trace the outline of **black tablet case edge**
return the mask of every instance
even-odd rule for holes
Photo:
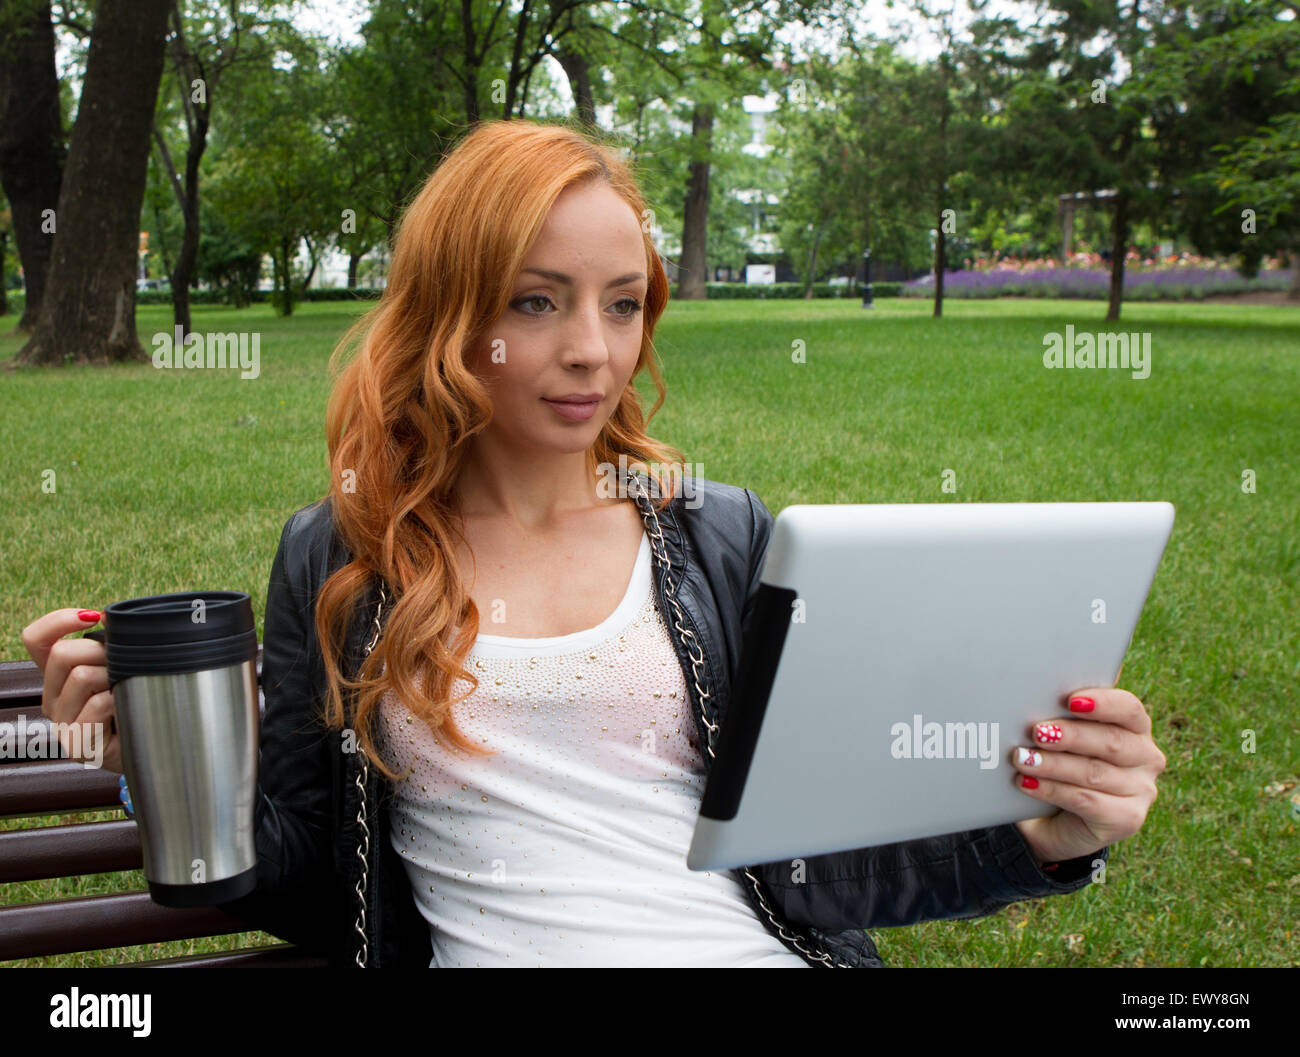
[[[733,685],[730,705],[719,734],[715,761],[709,773],[700,809],[701,816],[726,822],[736,816],[792,617],[792,604],[798,595],[794,590],[761,583],[756,592],[749,631],[743,644],[738,671]]]

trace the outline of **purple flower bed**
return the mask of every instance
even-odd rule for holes
[[[1060,267],[1020,270],[1009,267],[945,273],[944,286],[945,297],[966,298],[990,298],[1002,296],[1102,299],[1109,297],[1109,269]],[[1247,280],[1230,267],[1181,267],[1145,270],[1128,267],[1125,273],[1124,292],[1127,300],[1198,299],[1208,296],[1259,291],[1283,291],[1289,288],[1291,276],[1290,270],[1262,270],[1254,280]],[[901,296],[924,297],[933,296],[933,276],[925,276],[902,284]]]

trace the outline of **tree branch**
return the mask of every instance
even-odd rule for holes
[[[163,160],[165,171],[176,195],[182,215],[186,214],[185,194],[165,140],[155,121],[152,126],[153,134]]]

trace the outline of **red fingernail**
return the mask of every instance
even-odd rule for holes
[[[1031,789],[1035,789],[1039,787],[1039,780],[1031,776],[1021,776],[1021,783],[1023,788]]]
[[[1069,709],[1074,712],[1091,712],[1095,707],[1095,701],[1087,697],[1075,697],[1070,699],[1069,704]]]
[[[101,612],[92,610],[79,610],[77,615],[80,620],[90,622],[98,622],[102,616]]]

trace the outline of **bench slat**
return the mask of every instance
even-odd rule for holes
[[[0,767],[0,817],[19,817],[115,807],[121,807],[117,773],[83,766],[80,762],[63,760],[11,762]]]
[[[286,943],[215,954],[197,955],[147,961],[127,964],[123,968],[328,968],[328,960],[324,956],[307,954],[297,947]]]
[[[39,689],[34,698],[26,700],[18,699],[16,705],[13,700],[5,702],[5,707],[0,707],[0,723],[16,723],[19,714],[25,715],[27,723],[31,724],[39,718],[44,718],[42,711]]]
[[[40,714],[40,704],[43,688],[43,674],[33,660],[28,660],[0,662],[0,712],[34,699],[36,712]],[[259,642],[255,662],[255,666],[260,682],[263,648]]]
[[[237,920],[216,907],[176,909],[154,903],[146,891],[0,906],[0,960],[19,959],[235,933],[258,931],[247,923]]]
[[[12,703],[11,698],[30,698],[34,696],[38,711],[43,688],[43,674],[37,665],[30,658],[24,661],[12,661],[0,662],[0,700],[6,707]]]
[[[133,820],[98,822],[7,831],[0,831],[0,884],[141,869],[143,865],[142,848],[138,827]]]

